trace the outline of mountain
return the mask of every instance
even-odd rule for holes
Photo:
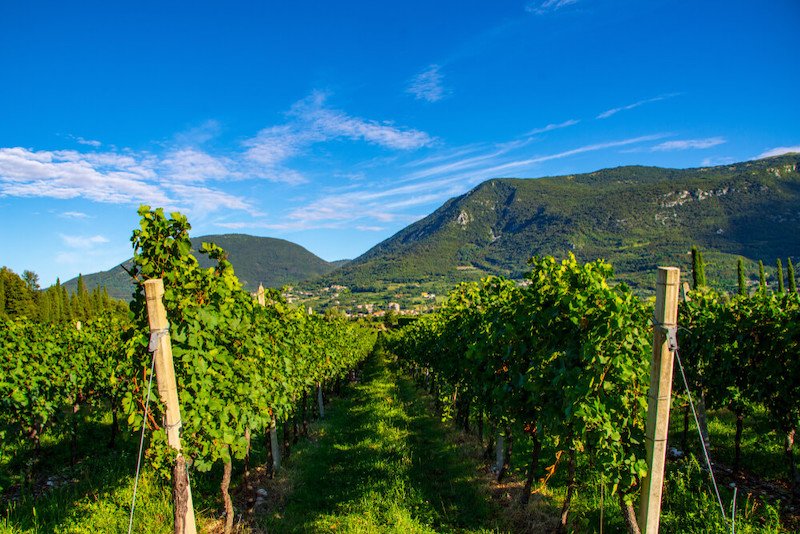
[[[193,249],[197,252],[202,242],[211,242],[220,246],[228,252],[228,257],[234,267],[237,276],[247,289],[254,290],[261,282],[267,287],[277,287],[329,273],[336,268],[335,264],[329,263],[296,244],[280,239],[239,234],[225,234],[196,237],[191,239]],[[84,280],[89,290],[99,285],[104,285],[112,297],[129,300],[133,287],[130,277],[123,267],[130,269],[133,260],[129,260],[107,271],[84,275]],[[194,252],[202,267],[208,267],[213,264],[205,255]],[[77,277],[63,284],[71,291],[75,291],[77,286]]]
[[[348,286],[354,291],[370,291],[387,283],[450,282],[475,278],[488,273],[519,277],[526,271],[528,259],[535,254],[563,257],[570,251],[583,261],[603,258],[614,264],[617,278],[645,291],[653,288],[655,267],[662,264],[688,268],[690,247],[697,244],[704,252],[709,278],[728,288],[735,284],[736,258],[744,256],[750,269],[761,258],[770,266],[777,257],[798,259],[800,247],[800,154],[782,156],[722,166],[687,169],[629,166],[576,175],[530,179],[504,178],[485,181],[466,194],[452,199],[424,219],[419,220],[327,276],[324,281]]]

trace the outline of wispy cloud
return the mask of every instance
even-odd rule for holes
[[[796,146],[776,147],[763,152],[755,158],[758,159],[776,156],[789,153],[800,153],[800,145],[794,145]]]
[[[430,102],[436,102],[444,98],[445,94],[444,88],[442,82],[443,77],[439,65],[432,64],[413,78],[405,92],[412,94],[418,100],[424,100]]]
[[[553,12],[567,6],[576,4],[578,0],[543,0],[530,2],[526,5],[525,10],[530,13],[538,15],[542,15]]]
[[[536,135],[559,129],[566,128],[578,124],[580,120],[571,119],[560,123],[549,124],[544,127],[538,128],[529,131],[524,135],[531,136]]]
[[[679,140],[667,141],[656,145],[648,149],[652,152],[696,149],[706,149],[723,144],[727,141],[722,137],[710,137],[712,138]]]
[[[369,181],[344,191],[326,193],[300,206],[288,210],[282,220],[264,225],[268,228],[285,231],[331,228],[352,228],[358,226],[381,226],[381,223],[419,218],[418,216],[410,217],[407,210],[413,207],[435,204],[463,193],[481,181],[500,176],[511,170],[526,172],[538,164],[551,160],[565,158],[583,153],[639,144],[663,138],[667,134],[655,134],[580,146],[569,150],[526,158],[513,157],[514,152],[525,147],[525,143],[509,143],[480,148],[456,149],[449,153],[464,156],[442,160],[434,158],[427,161],[428,165],[413,164],[414,172],[399,179],[378,183]]]
[[[287,115],[290,120],[286,123],[265,128],[252,138],[245,141],[244,159],[259,166],[248,170],[264,178],[291,183],[302,183],[308,180],[301,173],[288,167],[291,160],[307,153],[313,145],[335,140],[361,141],[390,150],[409,151],[432,145],[435,140],[425,132],[410,128],[401,128],[389,123],[355,117],[326,105],[327,95],[322,92],[314,92],[308,97],[294,104]]]
[[[351,116],[342,111],[327,107],[326,103],[327,95],[322,92],[314,92],[311,96],[295,104],[290,113],[300,120],[300,124],[324,140],[343,138],[351,140],[361,140],[390,149],[403,150],[412,150],[431,145],[434,141],[427,133],[409,128],[399,128],[388,122],[381,122]]]
[[[110,242],[107,238],[101,235],[87,236],[79,235],[81,236],[60,234],[60,237],[65,244],[70,248],[84,250],[93,248],[98,245]]]
[[[89,146],[97,148],[103,145],[101,142],[97,140],[86,139],[82,137],[75,137],[76,142],[80,144]]]
[[[606,119],[622,111],[625,111],[637,108],[643,105],[668,99],[679,95],[681,93],[670,93],[647,99],[642,100],[623,106],[607,110],[597,115],[596,119]]]
[[[217,120],[209,119],[198,125],[188,129],[175,135],[175,143],[180,146],[197,146],[206,143],[219,135],[222,130],[222,125]]]
[[[238,175],[228,168],[235,164],[223,158],[214,157],[207,153],[193,148],[183,148],[167,153],[160,166],[163,170],[163,175],[168,178],[180,182],[203,182],[209,180],[231,179]]]
[[[579,154],[647,142],[663,138],[667,134],[654,134],[652,135],[642,136],[615,141],[586,145],[565,151],[507,163],[496,166],[486,170],[494,172],[500,172],[515,168],[525,167],[552,160],[564,158]]]
[[[82,220],[89,219],[94,217],[82,212],[70,211],[60,213],[60,217],[72,219],[77,219]]]

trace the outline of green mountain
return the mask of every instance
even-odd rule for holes
[[[462,196],[451,199],[433,213],[411,225],[324,278],[325,282],[349,286],[354,291],[374,291],[381,286],[436,281],[446,283],[475,278],[488,273],[519,277],[526,271],[528,259],[534,255],[564,256],[571,251],[581,260],[606,259],[614,265],[618,278],[646,292],[653,287],[657,265],[690,266],[689,248],[697,244],[704,252],[710,281],[731,288],[735,283],[736,257],[743,256],[754,273],[754,262],[763,259],[769,266],[777,257],[798,259],[800,248],[800,155],[793,154],[730,165],[691,169],[672,169],[636,166],[613,168],[587,174],[531,179],[508,178],[487,180]]]
[[[246,289],[255,290],[260,282],[267,287],[277,287],[329,273],[336,268],[335,264],[329,263],[296,244],[280,239],[239,234],[226,234],[196,237],[191,239],[194,250],[198,250],[202,242],[212,242],[225,249],[238,277]],[[110,296],[128,301],[133,290],[133,285],[130,277],[124,268],[130,269],[133,260],[128,260],[122,264],[107,271],[84,275],[83,278],[89,290],[101,285],[107,288]],[[213,264],[205,255],[194,252],[202,267],[208,267]],[[63,284],[71,291],[75,291],[77,284],[77,277]]]

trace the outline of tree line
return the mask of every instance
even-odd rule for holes
[[[35,272],[28,270],[23,271],[22,277],[7,267],[1,267],[0,272],[0,319],[7,318],[12,319],[24,317],[32,321],[44,323],[53,323],[86,321],[105,312],[124,314],[127,310],[126,304],[109,296],[105,287],[97,287],[89,292],[81,274],[78,278],[76,291],[71,294],[58,278],[55,284],[45,289],[40,288],[39,277]]]

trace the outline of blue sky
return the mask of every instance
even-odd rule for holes
[[[800,22],[800,2],[621,0],[330,2],[106,2],[3,2],[0,6],[0,265],[37,271],[44,285],[112,267],[132,254],[129,241],[140,202],[188,214],[195,235],[237,232],[286,238],[329,260],[354,257],[487,178],[560,175],[630,164],[687,167],[718,165],[800,148],[800,50],[795,33]]]

